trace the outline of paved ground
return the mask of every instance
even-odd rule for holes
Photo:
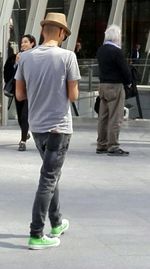
[[[39,156],[36,150],[32,139],[29,139],[27,152],[18,152],[17,147],[20,132],[17,127],[0,128],[0,268],[5,269],[23,269],[30,268],[43,269],[47,268],[56,269],[139,269],[150,269],[150,151],[150,121],[133,121],[125,122],[120,136],[122,147],[130,151],[130,157],[111,157],[106,155],[100,156],[95,154],[96,140],[96,121],[94,118],[93,122],[84,120],[84,121],[75,122],[74,134],[63,170],[60,187],[61,191],[61,208],[65,218],[70,219],[70,229],[65,235],[61,237],[61,245],[56,248],[37,251],[32,251],[27,249],[27,243],[31,218],[31,210],[35,192],[38,182],[38,178],[41,161]],[[45,233],[49,233],[49,224],[47,220],[45,228]]]

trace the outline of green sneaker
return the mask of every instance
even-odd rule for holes
[[[45,235],[43,237],[39,238],[30,237],[28,244],[28,247],[29,249],[38,250],[44,249],[50,247],[58,246],[60,243],[60,242],[59,238],[50,238]]]
[[[50,236],[53,237],[58,237],[62,234],[67,230],[68,230],[69,226],[69,221],[67,219],[63,219],[62,222],[62,224],[56,227],[54,227],[51,229]]]

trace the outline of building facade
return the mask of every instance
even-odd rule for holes
[[[113,1],[109,0],[85,0],[79,31],[78,38],[83,44],[84,54],[85,58],[95,58],[95,52],[100,44],[103,42],[104,32],[106,28],[108,23]],[[131,50],[137,43],[141,45],[141,51],[143,59],[146,55],[146,51],[145,51],[150,28],[150,0],[127,0],[124,4],[122,15],[123,47],[127,56],[129,56]],[[31,0],[16,0],[14,4],[12,12],[13,27],[11,29],[11,36],[10,38],[12,43],[19,44],[20,37],[24,34],[28,17],[31,4]],[[55,12],[63,12],[68,16],[69,7],[72,0],[48,0],[47,3],[46,12],[54,11]]]
[[[21,36],[25,33],[31,33],[36,36],[37,39],[40,43],[40,30],[39,22],[47,12],[64,12],[68,18],[68,24],[73,29],[71,38],[65,45],[68,49],[76,50],[80,45],[80,51],[77,55],[82,68],[85,63],[88,69],[88,64],[96,63],[95,57],[99,45],[103,43],[104,36],[104,32],[108,24],[114,23],[120,25],[122,28],[122,47],[127,58],[130,58],[132,49],[135,48],[136,44],[140,44],[140,61],[139,66],[141,74],[141,79],[140,83],[147,85],[149,84],[149,62],[150,40],[150,0],[66,0],[16,0],[12,1],[6,0],[2,0],[0,6],[1,12],[0,18],[2,22],[3,28],[1,31],[3,32],[3,42],[0,46],[1,58],[1,82],[2,80],[3,70],[2,66],[4,63],[11,50],[8,44],[12,47],[15,53],[19,51]],[[0,98],[0,112],[1,124],[7,124],[9,119],[15,119],[16,117],[14,105],[12,102],[11,110],[7,111],[7,103],[8,101],[1,91]],[[4,17],[8,19],[4,23]],[[13,5],[10,7],[9,1]],[[10,9],[8,13],[8,5]],[[7,7],[7,11],[3,9]]]

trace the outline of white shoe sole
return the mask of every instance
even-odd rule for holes
[[[29,244],[28,249],[33,250],[40,250],[52,247],[56,247],[60,245],[60,241],[57,242],[59,243],[52,245],[30,245]]]

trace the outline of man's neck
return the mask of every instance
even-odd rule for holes
[[[58,41],[54,40],[45,40],[42,45],[47,46],[58,46]]]

